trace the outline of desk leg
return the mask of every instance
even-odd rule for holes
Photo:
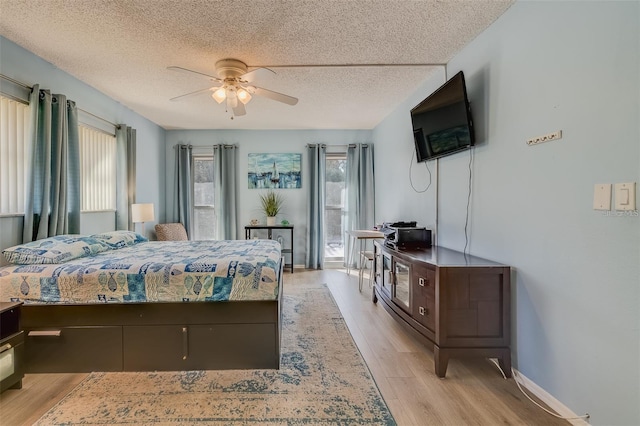
[[[291,273],[295,272],[294,271],[294,245],[293,232],[293,228],[290,228],[290,232],[291,250]]]
[[[347,240],[347,247],[346,247],[348,251],[347,253],[346,266],[346,272],[348,276],[350,271],[351,254],[351,250],[352,238],[350,234],[347,234],[348,239]]]
[[[349,252],[346,271],[347,275],[349,275],[350,274],[351,266],[353,259],[355,248],[356,242],[356,238],[350,235],[349,236]]]

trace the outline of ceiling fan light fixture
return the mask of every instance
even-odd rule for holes
[[[235,87],[231,86],[232,87],[227,87],[226,92],[227,108],[232,109],[236,108],[238,104],[238,100]]]
[[[213,92],[212,97],[218,104],[222,103],[226,98],[227,97],[225,87],[221,87],[219,88]]]
[[[238,100],[244,104],[246,104],[250,101],[252,97],[250,93],[246,90],[244,88],[240,88],[237,92],[237,96]]]
[[[197,71],[173,66],[168,68],[172,70],[191,73],[215,82],[213,87],[199,90],[169,99],[176,100],[209,92],[214,100],[219,104],[225,103],[227,111],[232,111],[232,117],[246,115],[245,105],[250,102],[254,95],[290,105],[297,105],[298,99],[281,93],[255,86],[251,84],[259,75],[274,74],[273,70],[258,67],[249,72],[245,62],[230,58],[217,61],[215,65],[217,77]]]

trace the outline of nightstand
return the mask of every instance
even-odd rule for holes
[[[0,302],[0,392],[10,389],[20,389],[22,386],[22,379],[24,376],[24,333],[21,327],[20,319],[22,302]]]

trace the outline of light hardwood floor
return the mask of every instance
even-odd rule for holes
[[[344,270],[328,270],[320,271],[299,271],[285,275],[285,287],[308,282],[326,282],[340,309],[352,335],[398,425],[494,425],[498,424],[521,425],[565,425],[569,423],[552,417],[528,401],[520,392],[512,379],[505,380],[495,365],[485,359],[451,359],[445,379],[439,379],[434,372],[432,352],[406,333],[388,314],[380,304],[374,305],[371,301],[371,290],[365,282],[362,293],[358,292],[357,271],[347,276]],[[30,425],[60,400],[84,378],[87,374],[34,374],[25,376],[22,390],[8,390],[0,395],[0,424],[5,425]]]

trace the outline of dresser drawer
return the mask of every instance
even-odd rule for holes
[[[53,329],[35,329],[25,330],[27,334],[25,347],[26,357],[26,369],[27,373],[57,372],[121,371],[123,362],[122,357],[122,326],[108,326],[106,327],[64,327]]]
[[[421,324],[430,330],[435,332],[435,317],[436,319],[435,299],[426,297],[420,298],[415,297],[413,301],[413,306],[412,317]]]
[[[20,388],[22,379],[24,375],[24,333],[20,332],[0,341],[0,392],[10,388]]]
[[[421,324],[435,333],[435,286],[436,278],[435,271],[418,265],[412,265],[412,317]]]
[[[142,369],[157,370],[189,370],[198,368],[211,369],[231,369],[262,368],[277,368],[279,359],[265,359],[264,353],[276,353],[277,331],[273,324],[212,324],[181,326],[177,325],[155,326],[125,326],[123,332],[125,349],[124,354],[124,371],[138,371]]]
[[[412,270],[412,282],[414,294],[418,294],[422,297],[427,297],[435,300],[435,292],[436,276],[435,271],[424,267],[413,265]]]

